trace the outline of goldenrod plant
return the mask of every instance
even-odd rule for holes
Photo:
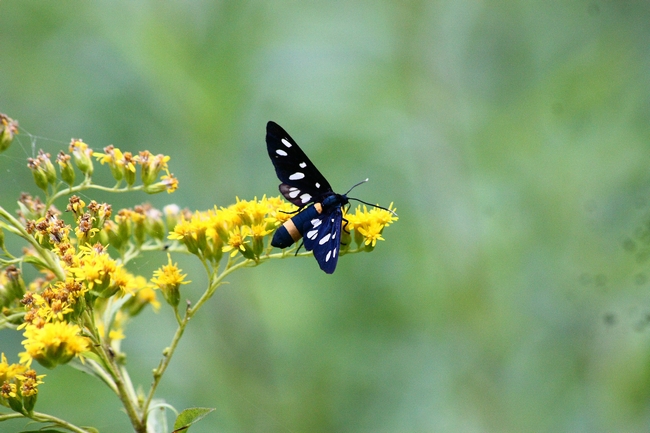
[[[117,396],[136,433],[167,432],[166,424],[151,416],[153,409],[169,407],[156,393],[158,386],[190,321],[212,296],[228,275],[243,267],[253,267],[272,259],[311,255],[305,251],[297,254],[297,245],[282,251],[274,250],[269,241],[276,229],[295,214],[297,208],[280,197],[240,200],[228,206],[193,212],[171,204],[159,210],[145,204],[115,212],[110,204],[81,199],[77,193],[89,198],[93,190],[112,192],[174,193],[179,182],[169,171],[169,156],[153,154],[145,150],[136,154],[108,146],[96,153],[82,139],[73,139],[68,149],[59,153],[53,163],[49,154],[42,151],[26,162],[43,197],[21,193],[15,215],[0,207],[0,327],[22,333],[24,351],[16,354],[1,353],[0,362],[0,404],[10,410],[0,414],[0,421],[23,418],[40,423],[49,431],[86,433],[97,432],[96,428],[76,425],[55,415],[37,411],[38,387],[47,386],[45,371],[67,364],[83,370],[97,378]],[[120,343],[125,336],[127,324],[146,308],[173,314],[178,326],[154,370],[149,388],[135,387],[130,377]],[[398,219],[391,210],[363,207],[345,215],[340,255],[373,250],[385,227]],[[200,261],[207,275],[207,285],[196,303],[183,302],[183,287],[191,282],[171,257],[175,254],[190,254]],[[148,251],[167,251],[167,259],[152,276],[136,275],[129,270],[129,262]],[[184,431],[213,409],[191,408],[180,412],[172,431]],[[0,151],[6,150],[19,130],[18,123],[5,115],[0,115]],[[117,184],[105,186],[94,183],[93,170],[108,167]],[[20,238],[25,246],[18,254],[5,245],[5,235]],[[24,267],[35,267],[38,276],[29,281],[25,280]],[[159,292],[169,308],[162,310]],[[60,202],[66,212],[60,212],[55,205]]]

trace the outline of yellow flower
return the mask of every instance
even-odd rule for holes
[[[150,283],[142,276],[136,276],[133,281],[136,288],[135,294],[129,299],[127,301],[122,308],[128,316],[132,317],[138,315],[146,305],[150,304],[156,313],[160,307],[160,303],[157,299],[156,292]]]
[[[276,227],[281,225],[292,217],[296,215],[297,206],[289,202],[285,202],[279,197],[268,198],[267,203],[269,207],[269,215],[266,219],[267,223],[272,227]]]
[[[363,244],[372,249],[378,240],[384,240],[381,235],[385,227],[391,224],[399,218],[391,212],[395,209],[392,209],[392,202],[389,207],[390,211],[379,208],[373,208],[369,211],[364,204],[363,211],[359,205],[353,214],[346,213],[344,217],[348,222],[345,228],[348,231],[355,230],[355,240],[358,245]]]
[[[208,228],[208,221],[205,215],[199,212],[195,212],[189,221],[182,217],[180,221],[168,237],[169,239],[181,241],[187,248],[190,253],[195,254],[201,253],[205,255],[205,249],[207,246],[206,232]]]
[[[0,356],[0,383],[13,380],[13,378],[23,373],[27,370],[26,366],[19,364],[9,364],[6,357],[3,352]]]
[[[121,328],[119,329],[114,329],[109,332],[109,341],[112,341],[121,340],[125,338],[125,336],[122,329]]]
[[[7,399],[12,398],[16,398],[17,396],[17,388],[15,384],[11,383],[4,382],[0,388],[0,396],[3,398]]]
[[[154,272],[154,276],[151,280],[152,283],[161,289],[166,300],[169,304],[175,307],[177,306],[180,300],[180,293],[179,291],[180,285],[189,283],[192,281],[183,281],[187,275],[183,275],[175,263],[172,263],[170,254],[168,254],[168,264],[163,266]]]
[[[115,269],[111,276],[111,287],[116,288],[117,292],[116,293],[118,297],[122,297],[127,294],[134,294],[138,287],[135,276],[124,269],[123,265],[118,264]]]
[[[144,305],[149,304],[151,305],[155,312],[159,311],[161,305],[156,296],[156,291],[152,287],[144,287],[137,292],[135,297],[139,303]]]
[[[53,368],[60,364],[64,364],[68,362],[75,356],[81,357],[83,353],[89,350],[90,346],[88,339],[80,335],[81,331],[78,325],[71,324],[63,322],[55,322],[51,323],[46,323],[42,328],[38,328],[32,325],[28,325],[25,329],[24,336],[26,338],[22,343],[26,351],[20,354],[21,359],[21,363],[29,365],[33,359],[37,361],[46,368]]]
[[[383,226],[376,222],[372,222],[372,223],[368,225],[364,228],[365,227],[358,227],[357,230],[364,236],[365,240],[365,245],[372,245],[372,247],[375,247],[377,240],[385,240],[381,235],[381,231],[383,230]]]
[[[229,232],[229,237],[227,243],[223,248],[223,252],[230,252],[230,256],[233,257],[239,252],[243,254],[247,253],[246,244],[246,237],[250,236],[250,229],[246,226],[241,227],[236,227]]]
[[[76,280],[82,282],[87,282],[89,289],[95,291],[103,297],[108,297],[115,293],[118,289],[117,287],[110,287],[110,291],[103,293],[109,287],[112,276],[117,268],[117,263],[104,251],[104,247],[97,243],[94,247],[82,246],[80,247],[78,267],[70,268],[70,270],[74,275]]]

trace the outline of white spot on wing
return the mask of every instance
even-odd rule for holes
[[[315,186],[317,187],[315,188],[320,188],[320,183],[316,182]]]
[[[299,195],[301,191],[298,189],[294,187],[289,190],[289,194],[290,198],[295,198]]]
[[[281,138],[281,142],[288,148],[292,147],[292,144],[290,142],[283,138],[282,140]]]
[[[337,251],[337,250],[335,247],[332,251],[333,255],[333,257],[336,257]]]
[[[329,251],[326,256],[325,261],[326,262],[328,262],[331,257],[332,253],[332,251]]]
[[[321,245],[322,245],[329,241],[331,235],[332,234],[328,233],[320,239],[318,243]]]
[[[300,168],[304,168],[308,165],[304,162],[302,162],[299,164]]]
[[[276,149],[276,154],[280,155],[281,156],[287,156],[287,152],[283,151],[285,150],[280,149]]]
[[[307,233],[307,237],[312,240],[314,240],[316,237],[318,233],[318,230],[312,230],[308,232]]]
[[[297,180],[301,179],[305,177],[304,173],[300,172],[297,172],[289,176],[289,179],[292,180]]]
[[[312,219],[311,222],[314,228],[315,228],[321,225],[322,221],[319,219]]]
[[[308,203],[311,199],[311,195],[307,193],[301,195],[301,201],[304,205],[304,203]]]

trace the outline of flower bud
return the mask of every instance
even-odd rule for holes
[[[46,173],[47,179],[50,184],[56,184],[57,178],[56,171],[50,159],[50,154],[46,153],[40,149],[37,157],[40,161],[44,171]]]
[[[219,263],[223,255],[223,241],[220,236],[215,233],[209,237],[210,242],[208,250],[209,254],[206,254],[206,258],[210,260],[215,264]]]
[[[171,173],[168,177],[167,175],[161,177],[161,181],[150,185],[145,185],[144,191],[150,194],[154,194],[166,191],[170,193],[174,192],[178,187],[178,181]]]
[[[72,154],[76,165],[84,175],[88,177],[93,174],[93,163],[91,159],[93,152],[81,139],[72,139],[69,149],[71,154]]]
[[[164,239],[166,232],[162,217],[162,212],[154,207],[149,206],[145,208],[145,213],[146,217],[145,224],[147,234],[153,238],[161,241]]]
[[[170,205],[166,205],[163,209],[163,213],[165,217],[165,223],[167,231],[172,231],[178,222],[181,215],[180,207],[174,203]]]
[[[9,146],[13,140],[14,135],[18,134],[18,122],[12,119],[5,115],[0,113],[0,152],[4,152]]]
[[[110,145],[104,148],[104,154],[98,154],[99,161],[103,164],[105,161],[108,165],[114,178],[118,182],[122,180],[124,176],[123,165],[123,155],[120,149],[116,148],[112,145]]]
[[[25,294],[26,290],[25,284],[21,274],[20,270],[13,265],[9,265],[5,270],[7,281],[6,287],[7,289],[7,293],[14,299],[22,299]]]
[[[38,187],[44,191],[47,191],[48,183],[48,178],[46,173],[40,163],[40,160],[31,158],[28,158],[28,166],[32,172],[35,182]]]
[[[59,165],[59,169],[61,174],[61,177],[64,182],[70,186],[74,185],[75,175],[74,169],[70,161],[71,159],[70,155],[66,155],[62,150],[57,156],[56,161]]]
[[[123,209],[118,212],[115,221],[117,224],[117,234],[124,242],[128,242],[132,232],[132,222],[131,217],[132,211],[128,209]]]
[[[171,157],[160,154],[154,156],[148,151],[144,151],[139,153],[139,161],[142,168],[141,177],[144,185],[147,186],[155,182],[162,169],[167,170],[167,163]]]
[[[124,152],[123,157],[123,168],[124,178],[129,186],[131,186],[135,183],[136,177],[136,164],[137,160],[133,157],[131,152]]]
[[[15,383],[11,383],[6,381],[1,384],[0,389],[0,398],[4,399],[8,402],[11,409],[22,414],[23,410],[22,402],[17,392],[17,388]]]
[[[167,284],[167,285],[160,287],[164,298],[169,305],[173,307],[177,307],[180,302],[180,289],[179,291],[180,286],[178,285]]]

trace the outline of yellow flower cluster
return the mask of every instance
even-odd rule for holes
[[[279,198],[268,198],[264,197],[260,200],[255,199],[250,201],[237,199],[236,203],[227,207],[201,212],[197,211],[188,218],[183,217],[178,223],[170,234],[169,239],[176,240],[185,245],[188,251],[210,261],[215,265],[219,262],[224,252],[230,253],[230,257],[235,257],[238,252],[248,259],[258,259],[264,248],[264,238],[276,228],[280,222],[286,220],[291,215],[282,212],[292,212],[296,207],[286,203]]]
[[[345,213],[344,217],[347,221],[347,225],[344,226],[349,233],[354,229],[355,234],[354,238],[357,245],[365,245],[366,250],[370,251],[375,247],[378,240],[385,240],[382,236],[383,230],[387,226],[398,220],[398,218],[394,212],[393,203],[387,208],[391,211],[373,207],[368,211],[367,206],[363,204],[363,208],[359,205],[356,209],[354,214]]]
[[[171,157],[162,154],[154,155],[145,150],[134,156],[131,152],[123,152],[112,145],[104,147],[104,153],[95,153],[94,155],[102,165],[106,163],[109,167],[114,178],[119,182],[123,180],[130,186],[134,185],[136,178],[136,168],[139,164],[141,168],[141,179],[144,185],[145,192],[150,193],[156,193],[164,191],[171,193],[177,189],[178,185],[178,180],[169,173],[167,164]],[[161,171],[167,173],[161,177],[161,181],[156,183],[157,178]]]
[[[9,364],[3,352],[0,356],[0,404],[6,407],[9,407],[18,412],[31,412],[35,404],[38,391],[38,385],[42,384],[42,378],[46,375],[37,375],[35,371],[24,365],[18,364]]]
[[[250,201],[237,199],[236,203],[228,207],[210,210],[205,212],[196,212],[188,218],[182,218],[168,238],[182,242],[190,252],[218,264],[224,251],[233,259],[238,253],[246,259],[258,260],[266,249],[270,249],[270,238],[276,229],[295,214],[297,207],[279,197],[264,197],[260,201],[256,198]],[[358,207],[354,214],[344,214],[343,233],[349,238],[351,231],[355,230],[355,239],[358,245],[364,245],[364,249],[368,251],[375,247],[377,240],[383,240],[381,235],[385,227],[398,219],[391,206],[390,211],[374,207],[368,211],[366,207]],[[349,242],[342,242],[342,254],[349,248]]]
[[[169,193],[174,192],[178,187],[178,180],[169,172],[168,163],[170,157],[162,154],[154,155],[145,150],[134,156],[131,152],[123,152],[119,149],[111,145],[104,148],[104,153],[96,153],[84,142],[80,139],[72,139],[69,148],[69,155],[62,151],[56,156],[55,161],[59,165],[60,179],[72,189],[74,185],[76,177],[74,165],[80,170],[86,179],[90,179],[94,171],[93,156],[102,164],[107,164],[114,178],[118,181],[118,186],[124,179],[129,189],[135,184],[137,167],[141,167],[142,188],[145,192],[153,194],[165,191]],[[39,150],[37,157],[28,159],[28,166],[32,172],[36,185],[47,193],[49,186],[56,192],[59,178],[48,154]],[[8,140],[7,147],[13,137],[11,125],[2,125],[3,119],[0,114],[0,153],[2,149],[2,136]],[[159,179],[158,177],[161,173],[165,173]]]
[[[160,212],[148,206],[140,206],[133,210],[123,210],[111,221],[112,212],[110,205],[91,202],[88,206],[76,196],[71,197],[66,210],[73,215],[76,222],[74,229],[67,225],[53,209],[48,210],[43,217],[35,221],[24,218],[34,212],[38,202],[27,196],[23,198],[22,214],[27,232],[31,234],[41,247],[52,252],[58,261],[61,273],[56,276],[51,270],[46,272],[46,279],[31,284],[29,290],[13,288],[14,298],[18,292],[22,297],[22,303],[27,311],[19,328],[25,328],[23,344],[26,350],[21,356],[21,361],[27,364],[34,360],[49,368],[67,362],[75,356],[80,357],[93,346],[90,341],[92,330],[87,330],[82,316],[91,306],[95,316],[93,322],[99,328],[103,328],[103,312],[107,305],[106,300],[114,296],[121,297],[128,295],[128,300],[121,306],[125,318],[138,314],[148,303],[157,309],[160,305],[155,296],[154,286],[141,276],[136,276],[128,272],[122,263],[109,255],[106,248],[109,240],[113,240],[121,247],[135,244],[142,245],[151,233],[156,233],[156,238],[162,238],[165,231]],[[108,340],[117,340],[122,333],[121,327],[127,320],[115,320],[110,321],[111,328],[99,334]],[[36,251],[32,251],[32,261],[41,264],[43,269],[51,268],[37,257]],[[6,272],[7,288],[11,280],[10,273]]]
[[[230,257],[234,257],[239,253],[247,259],[258,259],[264,248],[264,238],[269,234],[282,222],[290,217],[289,213],[295,211],[295,206],[285,202],[280,197],[268,198],[264,197],[260,200],[237,200],[235,204],[224,208],[217,208],[204,212],[197,211],[188,218],[182,218],[170,234],[169,239],[176,240],[185,245],[188,251],[210,261],[214,264],[219,263],[224,252],[229,253]]]

